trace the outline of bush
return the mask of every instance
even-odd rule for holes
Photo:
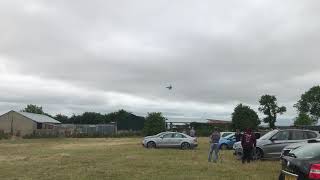
[[[9,139],[10,135],[5,133],[0,133],[0,140],[5,139]]]
[[[166,130],[165,123],[165,117],[162,116],[162,113],[158,112],[154,112],[152,113],[148,113],[148,117],[147,115],[144,125],[143,131],[145,135],[150,135],[157,134]]]

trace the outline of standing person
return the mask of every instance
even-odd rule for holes
[[[221,136],[220,133],[216,127],[210,137],[210,149],[209,153],[208,162],[211,162],[212,156],[213,153],[213,161],[215,164],[218,160],[219,146],[218,148],[219,141]]]
[[[185,129],[181,132],[184,134],[187,134],[187,131]]]
[[[240,142],[241,141],[241,137],[242,135],[239,129],[236,129],[235,138],[236,138],[236,142]]]
[[[241,141],[241,144],[243,148],[243,152],[242,163],[245,163],[246,160],[249,164],[252,159],[253,152],[252,154],[252,152],[256,144],[256,141],[255,136],[250,128],[248,128],[244,134]]]
[[[196,135],[196,130],[195,132],[194,127],[192,127],[192,129],[190,131],[190,135],[191,137],[195,137]]]

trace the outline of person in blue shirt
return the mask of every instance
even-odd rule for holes
[[[219,145],[218,147],[219,141],[221,137],[219,130],[216,127],[213,132],[210,136],[210,149],[208,158],[208,162],[211,162],[212,156],[213,154],[213,162],[215,163],[217,162],[219,158],[218,156],[219,150]]]

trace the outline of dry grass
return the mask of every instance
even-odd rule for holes
[[[49,139],[27,140],[13,140],[0,141],[0,179],[43,179],[74,179],[78,180],[97,179],[114,179],[118,180],[131,179],[147,180],[154,179],[190,179],[194,180],[213,179],[238,179],[267,180],[276,179],[280,168],[278,161],[261,161],[250,164],[244,165],[234,159],[231,151],[226,151],[222,152],[223,158],[218,164],[208,163],[207,159],[208,143],[206,142],[207,138],[200,139],[200,146],[195,150],[185,151],[174,149],[162,149],[150,150],[142,148],[140,144],[141,139],[131,138],[124,138],[120,139]]]

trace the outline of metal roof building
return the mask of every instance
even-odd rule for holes
[[[18,136],[22,136],[34,134],[36,130],[44,130],[49,131],[54,128],[56,124],[60,124],[60,122],[48,116],[39,114],[30,113],[22,112],[11,111],[9,112],[4,114],[0,116],[0,132],[5,133],[6,133]]]

